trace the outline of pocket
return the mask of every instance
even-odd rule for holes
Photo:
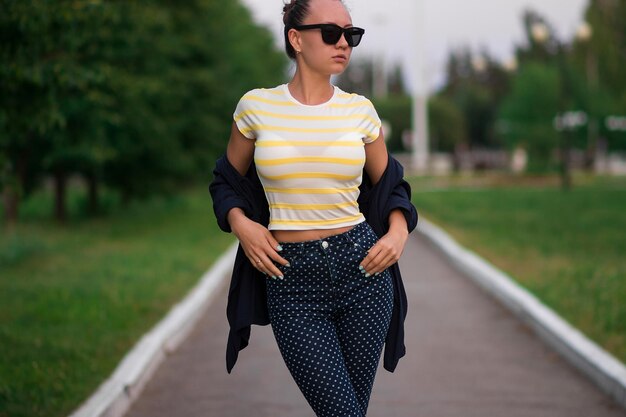
[[[298,264],[299,260],[299,253],[293,253],[281,254],[279,251],[279,255],[289,262],[290,266],[286,266],[272,259],[272,263],[282,272],[285,278],[289,272],[295,268]]]
[[[352,241],[354,246],[360,250],[366,255],[372,247],[377,243],[379,239],[376,234],[372,231],[368,231],[353,238]]]
[[[370,249],[373,245],[369,246],[363,243],[355,242],[354,245],[357,249],[361,251],[364,255],[368,253]]]

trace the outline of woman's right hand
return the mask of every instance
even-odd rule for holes
[[[249,260],[258,270],[275,279],[283,279],[283,273],[273,264],[272,260],[285,266],[288,266],[288,261],[279,255],[278,251],[282,249],[268,229],[262,225],[248,218],[240,208],[232,208],[228,214],[228,219],[233,232],[240,242],[241,246]]]
[[[233,208],[227,213],[227,218],[233,232],[237,237],[247,257],[256,268],[265,274],[274,277],[283,278],[282,272],[271,262],[274,260],[283,265],[287,265],[288,261],[281,257],[277,252],[279,245],[267,228],[260,224],[249,219],[241,208]],[[226,153],[229,161],[243,177],[249,168],[254,155],[255,141],[247,138],[239,131],[234,121],[231,127],[231,133]]]

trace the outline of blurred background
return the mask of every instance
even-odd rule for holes
[[[68,414],[107,377],[127,350],[183,296],[234,238],[217,229],[208,191],[215,159],[225,151],[235,104],[246,90],[287,82],[294,67],[282,51],[282,0],[115,1],[111,0],[0,0],[0,176],[2,231],[0,238],[0,416],[47,416]],[[413,188],[413,200],[420,214],[441,224],[457,239],[504,270],[604,348],[626,362],[626,268],[623,258],[626,245],[626,82],[626,0],[481,1],[435,0],[413,2],[346,0],[355,25],[367,29],[347,71],[332,80],[343,89],[370,96],[385,124],[388,148],[401,160]]]

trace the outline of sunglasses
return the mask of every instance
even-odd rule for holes
[[[294,29],[299,30],[321,29],[322,40],[327,44],[333,45],[338,42],[342,35],[344,35],[347,42],[350,47],[354,47],[358,46],[365,31],[364,29],[357,27],[351,27],[343,28],[335,24],[312,24],[308,25],[303,25],[293,26]]]

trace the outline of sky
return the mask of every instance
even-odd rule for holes
[[[491,56],[504,63],[514,56],[515,45],[524,43],[522,16],[524,10],[530,8],[540,13],[556,28],[557,34],[562,40],[571,39],[582,22],[589,0],[345,0],[352,17],[353,24],[367,29],[362,42],[353,52],[352,60],[373,56],[389,64],[399,63],[403,68],[407,85],[411,90],[419,78],[414,71],[418,57],[416,45],[421,44],[423,70],[421,78],[431,92],[445,81],[445,63],[450,50],[464,46],[470,47],[472,51],[487,50]],[[242,0],[252,10],[255,21],[268,27],[274,35],[278,46],[282,49],[282,12],[283,0]],[[421,42],[416,42],[419,33]],[[418,22],[420,30],[416,30]]]

